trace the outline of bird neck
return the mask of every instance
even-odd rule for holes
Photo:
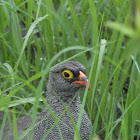
[[[57,91],[59,90],[55,88],[52,88],[51,84],[48,83],[47,86],[47,94],[46,92],[47,96],[55,98],[59,100],[61,100],[65,103],[68,103],[72,100],[76,100],[78,98],[79,92],[81,90],[76,91],[78,92],[72,91],[68,91],[70,90],[64,91],[60,91],[62,90]]]
[[[79,100],[79,94],[77,93],[72,93],[74,94],[70,93],[69,95],[68,91],[66,95],[65,92],[57,93],[54,91],[50,89],[47,89],[46,98],[47,101],[50,102],[56,101],[59,102],[57,101],[62,102],[66,104],[69,104],[70,102]]]
[[[63,110],[64,112],[65,108],[64,106],[69,106],[71,109],[72,110],[74,111],[78,109],[76,108],[80,109],[81,104],[79,94],[77,93],[72,94],[74,95],[70,94],[67,94],[67,97],[64,93],[60,93],[58,94],[54,92],[54,91],[49,88],[47,88],[46,96],[46,100],[47,102],[51,107],[51,108],[54,112],[58,112],[57,116],[58,114],[59,116],[62,112]]]

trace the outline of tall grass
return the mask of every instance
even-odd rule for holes
[[[85,108],[93,124],[92,132],[90,139],[93,139],[95,134],[106,140],[120,139],[127,140],[140,139],[140,87],[139,89],[140,81],[140,2],[137,0],[133,1],[123,0],[116,1],[102,0],[95,1],[91,0],[72,1],[68,0],[52,1],[40,0],[36,1],[30,0],[26,1],[22,0],[0,0],[0,111],[4,112],[3,118],[0,122],[0,139],[2,139],[2,133],[6,124],[13,122],[14,128],[14,135],[15,139],[22,139],[27,132],[34,128],[37,110],[38,111],[42,110],[42,103],[48,107],[50,112],[56,121],[49,132],[57,125],[61,117],[57,119],[49,106],[46,102],[44,97],[46,84],[48,79],[49,70],[56,64],[65,62],[69,60],[76,60],[83,64],[86,68],[88,78],[91,84],[91,91],[88,93],[87,87],[81,94],[82,107],[80,113],[77,124],[73,123],[75,130],[75,139],[81,139],[78,133],[80,127],[83,109]],[[31,115],[33,119],[33,123],[31,127],[19,137],[17,135],[17,128],[16,120],[22,115]],[[65,110],[71,115],[69,111],[65,106]],[[12,119],[10,116],[12,113]]]

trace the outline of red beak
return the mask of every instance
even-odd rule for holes
[[[78,76],[79,81],[75,81],[71,83],[76,84],[86,87],[87,86],[88,80],[86,76],[83,72],[80,71],[80,73],[79,78]],[[89,85],[88,90],[92,89],[91,88],[91,85]]]

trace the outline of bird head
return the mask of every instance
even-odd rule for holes
[[[49,87],[57,93],[62,94],[66,94],[64,95],[69,96],[71,94],[73,94],[79,90],[80,88],[85,87],[87,86],[88,80],[85,73],[86,71],[84,66],[78,62],[76,61],[69,61],[69,62],[59,65],[53,68],[50,72],[49,81],[48,83]],[[88,88],[90,91],[90,84]]]

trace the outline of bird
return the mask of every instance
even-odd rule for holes
[[[33,131],[33,140],[62,140],[60,139],[69,140],[73,140],[74,138],[74,133],[75,131],[73,123],[71,117],[72,117],[75,124],[77,124],[78,119],[81,107],[81,103],[79,94],[80,94],[81,89],[85,88],[87,86],[88,80],[85,67],[80,63],[76,61],[69,61],[62,64],[55,66],[51,71],[50,69],[49,78],[46,88],[46,96],[45,98],[47,102],[50,106],[52,110],[56,117],[60,119],[56,125],[55,126],[55,121],[53,117],[49,112],[48,108],[44,105],[44,110],[41,112],[37,113],[37,117],[35,127]],[[85,110],[84,109],[79,132],[79,133],[82,140],[88,140],[92,130],[92,123],[87,114]],[[18,136],[22,135],[23,133],[29,129],[32,123],[32,117],[30,116],[24,116],[18,119],[17,120],[17,124]],[[14,130],[7,127],[4,131],[3,139],[8,140],[14,140],[14,136],[13,131]],[[30,138],[31,135],[30,131],[23,138],[23,140],[31,139]],[[67,105],[69,112],[68,114],[68,112],[65,108]],[[89,91],[91,87],[89,83],[88,86]],[[50,130],[54,124],[52,131],[50,131]]]

